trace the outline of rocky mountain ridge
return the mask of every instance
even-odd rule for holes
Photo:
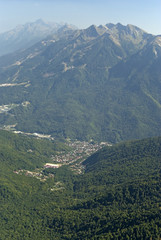
[[[154,36],[145,32],[137,27],[130,25],[124,26],[120,24],[106,24],[108,25],[98,27],[93,25],[86,29],[79,30],[73,29],[69,26],[65,26],[54,34],[48,36],[28,49],[0,58],[0,72],[1,78],[0,82],[1,86],[0,91],[1,96],[0,105],[15,104],[19,105],[5,114],[1,114],[2,117],[0,122],[1,126],[9,124],[16,124],[16,130],[31,132],[39,132],[56,136],[76,138],[83,140],[93,138],[99,140],[113,142],[135,138],[142,138],[157,135],[161,125],[160,121],[161,113],[160,105],[161,103],[160,93],[161,88],[160,69],[160,36]],[[21,104],[26,101],[30,103],[24,108]],[[4,84],[14,84],[15,85],[8,85],[4,88]]]

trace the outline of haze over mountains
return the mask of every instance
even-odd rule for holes
[[[44,38],[46,38],[46,36],[55,32],[62,27],[66,25],[65,23],[57,24],[59,23],[46,22],[41,19],[36,20],[38,21],[27,23],[24,25],[20,25],[16,27],[16,28],[6,32],[0,34],[0,56],[19,50],[24,48],[25,49],[31,46]]]
[[[0,123],[2,128],[5,125],[15,125],[16,130],[28,132],[37,132],[49,134],[60,137],[69,137],[75,139],[87,139],[104,140],[112,142],[117,142],[123,140],[153,136],[159,135],[161,124],[161,98],[160,94],[161,88],[161,37],[149,34],[135,26],[130,25],[124,26],[120,24],[106,24],[108,25],[98,27],[93,25],[86,29],[80,30],[66,26],[27,49],[0,58],[0,96],[1,94],[0,105],[8,106],[8,110],[2,111]]]

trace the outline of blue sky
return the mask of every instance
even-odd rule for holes
[[[136,25],[141,28],[150,33],[157,34],[161,34],[161,0],[0,0],[0,32],[4,32],[10,30],[20,24],[24,24],[27,22],[32,22],[40,18],[47,21],[58,22],[64,22],[75,25],[80,28],[85,28],[93,24],[97,25],[110,23],[117,23],[119,22],[125,25],[130,24]]]

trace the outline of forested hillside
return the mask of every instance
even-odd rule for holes
[[[63,151],[71,150],[65,145],[47,140],[42,140],[19,135],[4,131],[0,131],[0,214],[1,218],[0,227],[0,239],[45,239],[78,239],[82,240],[95,239],[159,239],[161,236],[161,190],[161,137],[150,138],[138,141],[125,142],[111,147],[105,147],[84,161],[84,173],[78,175],[67,165],[48,171],[44,171],[47,177],[45,181],[25,174],[17,174],[17,170],[24,169],[32,171],[36,171],[35,169],[43,167],[44,163],[49,162],[51,156]]]

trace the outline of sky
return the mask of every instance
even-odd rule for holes
[[[150,33],[157,35],[161,35],[161,0],[0,0],[0,33],[8,31],[14,28],[18,25],[27,23],[28,22],[33,22],[40,18],[46,21],[54,22],[59,23],[65,23],[72,24],[76,26],[81,29],[86,28],[93,24],[98,25],[104,25],[108,23],[120,23],[124,25],[131,24],[137,26]]]

